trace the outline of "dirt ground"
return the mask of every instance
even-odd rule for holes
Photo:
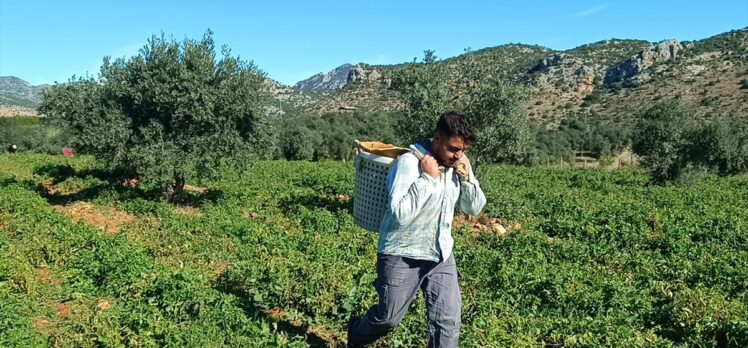
[[[0,106],[0,117],[28,116],[38,116],[37,112],[32,109],[20,107]]]
[[[119,232],[120,228],[124,225],[137,219],[135,217],[124,212],[113,208],[104,208],[95,206],[87,202],[77,202],[68,205],[60,206],[61,205],[54,206],[56,210],[70,217],[74,223],[81,221],[87,225],[98,227],[105,235],[113,235]]]

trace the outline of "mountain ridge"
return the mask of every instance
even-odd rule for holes
[[[658,42],[634,39],[609,39],[581,45],[567,50],[556,50],[537,45],[512,43],[466,51],[462,54],[436,61],[458,72],[470,64],[474,67],[492,67],[503,79],[528,86],[533,94],[526,106],[528,117],[551,123],[569,113],[594,113],[607,117],[621,117],[631,113],[635,107],[666,98],[682,99],[686,104],[694,106],[700,115],[712,115],[728,113],[748,114],[748,28],[743,28],[692,41],[662,40]],[[267,78],[266,86],[274,99],[266,109],[269,114],[279,116],[289,113],[322,114],[349,110],[374,111],[388,111],[401,110],[403,105],[390,83],[397,71],[416,63],[403,63],[388,65],[351,64],[345,63],[325,73],[319,73],[289,86]],[[32,109],[41,102],[41,91],[49,85],[34,86],[17,77],[3,76],[0,80],[0,104]]]

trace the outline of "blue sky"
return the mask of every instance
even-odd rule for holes
[[[325,72],[345,63],[395,64],[422,57],[424,49],[434,49],[439,59],[461,54],[468,47],[476,49],[510,43],[536,44],[555,49],[566,49],[610,38],[641,39],[655,42],[667,39],[696,40],[748,26],[748,0],[673,1],[669,0],[589,1],[403,1],[378,0],[374,1],[157,1],[75,1],[0,0],[0,75],[19,77],[33,84],[64,82],[74,75],[96,74],[104,56],[120,57],[134,55],[152,35],[163,32],[180,40],[186,37],[198,39],[210,28],[218,45],[227,44],[234,54],[252,61],[270,77],[286,84],[291,84],[319,72]]]

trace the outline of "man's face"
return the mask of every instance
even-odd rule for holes
[[[446,167],[452,167],[456,161],[458,161],[465,153],[469,146],[462,137],[457,136],[453,136],[446,138],[437,133],[433,139],[432,153],[434,154],[439,164]]]

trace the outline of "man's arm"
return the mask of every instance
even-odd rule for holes
[[[472,168],[467,157],[465,157],[459,162],[465,162],[464,170],[466,170],[468,174],[460,178],[460,195],[458,201],[458,208],[469,215],[478,215],[482,210],[486,202],[486,198],[472,170]]]
[[[389,208],[394,222],[400,225],[404,225],[410,222],[416,217],[435,190],[437,184],[437,180],[419,169],[420,161],[409,153],[400,157],[395,164],[388,176],[387,185],[389,196]]]

